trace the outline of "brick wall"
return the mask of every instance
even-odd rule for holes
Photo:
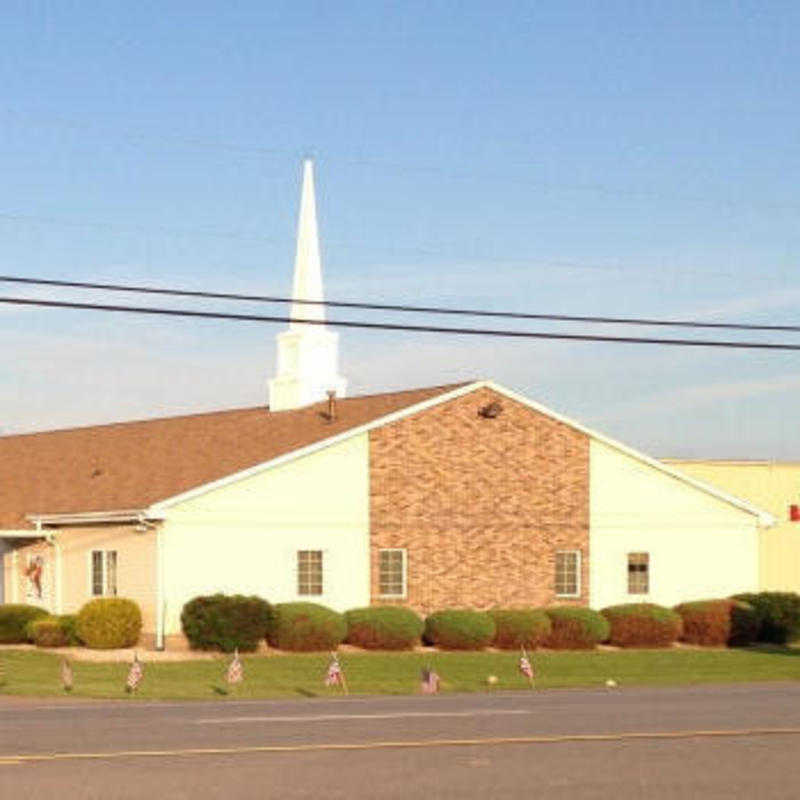
[[[588,598],[589,440],[585,435],[490,390],[482,389],[370,432],[371,601],[380,602],[378,579],[378,550],[382,548],[406,548],[408,561],[407,598],[401,601],[423,613],[446,607],[476,607],[538,605],[573,602],[586,604]],[[554,597],[555,551],[579,549],[582,554],[581,597],[571,601]],[[499,417],[484,419],[478,411],[494,401],[502,406]]]

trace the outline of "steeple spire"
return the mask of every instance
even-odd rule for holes
[[[323,293],[321,264],[314,184],[313,163],[310,159],[305,159],[303,167],[303,178],[297,236],[297,241],[292,298],[296,301],[301,300],[320,301],[324,299]],[[325,320],[324,306],[294,302],[291,306],[291,319],[311,319],[321,321]],[[297,330],[303,327],[302,323],[291,322],[289,330]]]
[[[291,310],[291,318],[311,320],[322,324],[309,324],[291,321],[289,330],[277,335],[278,364],[276,377],[269,381],[269,406],[272,411],[296,408],[326,399],[330,390],[340,397],[345,396],[346,380],[338,374],[338,335],[325,327],[325,306],[298,302],[304,300],[320,301],[324,300],[312,161],[306,160],[303,166],[303,179],[297,237]]]

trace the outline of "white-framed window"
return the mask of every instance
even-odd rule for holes
[[[92,550],[91,555],[91,595],[96,596],[117,596],[117,550]]]
[[[577,550],[556,551],[555,558],[555,594],[560,597],[579,597],[581,592],[581,552]]]
[[[297,582],[299,595],[321,595],[323,591],[323,550],[299,550],[297,554]]]
[[[406,596],[407,586],[406,587],[407,557],[406,549],[401,548],[379,549],[378,556],[379,595],[383,597],[396,597],[401,598]]]
[[[649,570],[650,565],[649,558],[649,553],[644,552],[628,553],[627,562],[628,594],[649,594],[650,575]]]

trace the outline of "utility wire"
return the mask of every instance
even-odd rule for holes
[[[570,315],[500,311],[446,307],[321,300],[297,300],[285,297],[164,288],[148,286],[61,280],[5,275],[0,275],[0,282],[30,285],[59,287],[196,298],[289,304],[384,311],[546,321],[651,326],[782,332],[800,332],[800,325],[771,325],[740,323],[707,322],[696,320],[613,317],[604,316]]]
[[[800,344],[795,344],[710,340],[678,339],[666,339],[646,337],[628,337],[582,334],[562,334],[541,332],[467,328],[389,323],[376,323],[347,320],[319,320],[282,316],[273,316],[147,307],[40,300],[29,298],[0,297],[0,303],[12,305],[153,315],[256,322],[292,323],[378,330],[386,330],[536,339],[683,346],[795,351],[800,351]]]

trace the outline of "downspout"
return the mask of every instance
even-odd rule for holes
[[[138,531],[154,530],[156,539],[155,545],[156,553],[155,561],[156,603],[156,618],[155,649],[162,652],[165,648],[165,581],[163,535],[163,525],[159,523],[153,523],[147,520],[144,513],[140,513],[138,519]]]
[[[159,523],[156,527],[156,551],[157,585],[156,634],[156,650],[163,651],[165,648],[165,583],[164,578],[165,574],[164,563],[163,532],[163,525]]]

